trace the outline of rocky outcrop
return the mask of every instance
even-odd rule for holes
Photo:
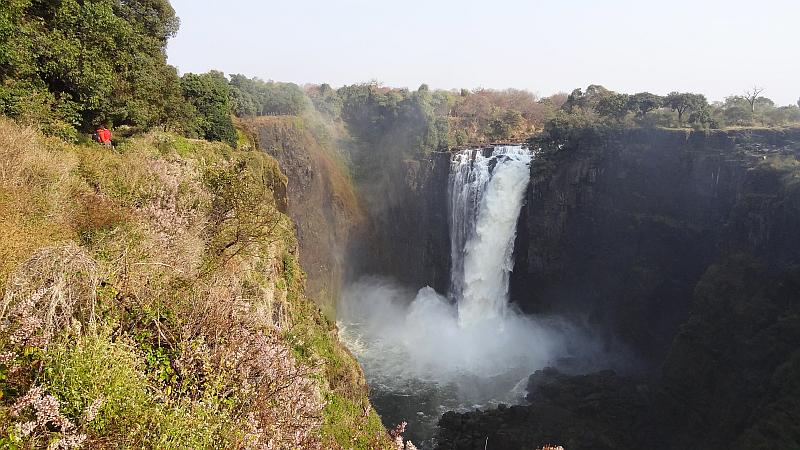
[[[243,120],[240,125],[254,137],[258,148],[276,158],[282,171],[288,178],[286,198],[288,213],[295,223],[300,246],[300,262],[308,277],[308,293],[323,309],[330,316],[335,315],[335,306],[345,273],[345,255],[353,230],[361,225],[362,213],[346,165],[330,144],[318,138],[312,131],[305,118],[290,116],[269,116]]]
[[[648,388],[608,371],[574,377],[566,376],[553,369],[544,369],[530,376],[527,387],[529,393],[527,399],[536,406],[501,406],[494,410],[463,413],[447,412],[440,421],[441,430],[437,448],[443,450],[511,450],[540,448],[547,443],[556,443],[568,449],[580,449],[585,448],[614,450],[618,449],[649,448],[645,443],[655,441],[652,418],[649,413],[650,402]]]
[[[663,359],[680,324],[685,321],[691,308],[694,288],[709,266],[724,254],[748,252],[778,267],[796,261],[800,244],[796,231],[800,215],[783,181],[786,171],[797,165],[796,153],[800,147],[800,130],[793,130],[721,131],[706,133],[677,130],[636,130],[596,137],[542,156],[534,165],[527,203],[519,223],[511,288],[511,299],[528,313],[562,313],[633,348],[649,368],[655,368]]]

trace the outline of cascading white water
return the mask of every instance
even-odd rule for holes
[[[487,155],[478,150],[465,150],[453,156],[449,180],[451,256],[451,297],[458,305],[458,319],[461,326],[469,326],[478,322],[502,317],[505,313],[507,303],[509,274],[513,268],[513,250],[517,221],[528,182],[532,155],[528,150],[518,146],[504,146],[495,148]]]
[[[449,180],[449,213],[452,254],[451,290],[449,300],[427,286],[415,292],[384,279],[366,278],[347,286],[338,309],[340,335],[364,368],[372,392],[371,399],[384,419],[397,422],[404,420],[422,436],[431,436],[439,416],[446,410],[463,410],[482,405],[520,401],[518,387],[534,371],[552,362],[554,357],[564,353],[564,335],[550,322],[518,314],[508,307],[508,287],[517,222],[528,183],[532,154],[518,145],[492,149],[464,151],[453,155]]]

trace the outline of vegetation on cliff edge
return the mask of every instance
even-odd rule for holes
[[[335,328],[303,294],[304,275],[297,261],[297,243],[290,220],[278,210],[274,193],[286,182],[275,161],[262,152],[235,150],[224,144],[196,141],[160,132],[120,142],[116,149],[69,145],[3,119],[0,125],[0,293],[3,299],[0,335],[0,424],[3,445],[13,448],[83,445],[94,448],[239,448],[243,447],[364,448],[385,447],[389,441],[377,415],[370,408],[361,369],[336,338]]]

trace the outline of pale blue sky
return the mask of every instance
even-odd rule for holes
[[[169,61],[183,72],[203,72],[210,69],[302,84],[327,82],[335,86],[377,79],[390,86],[415,88],[424,82],[435,88],[522,88],[544,95],[597,83],[621,92],[649,91],[662,94],[672,90],[700,92],[715,101],[758,84],[767,90],[763,94],[781,104],[795,103],[800,95],[800,0],[683,0],[661,1],[633,0],[502,0],[482,1],[460,0],[409,0],[405,1],[357,0],[171,0],[182,22],[179,34],[169,43]]]

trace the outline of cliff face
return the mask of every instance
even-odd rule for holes
[[[637,130],[581,143],[544,156],[532,167],[532,180],[518,229],[515,268],[511,285],[511,298],[528,313],[553,312],[567,314],[630,345],[648,363],[657,364],[663,359],[679,325],[689,316],[694,288],[709,266],[724,255],[745,252],[778,267],[796,260],[800,244],[796,231],[800,215],[782,180],[796,162],[794,155],[800,141],[800,131],[751,131],[700,133],[664,130]]]
[[[252,118],[241,121],[240,125],[254,138],[259,149],[274,157],[287,177],[287,212],[296,225],[300,246],[300,261],[308,275],[308,296],[315,298],[329,316],[333,316],[338,295],[344,281],[366,275],[388,276],[411,287],[431,286],[444,293],[449,285],[450,250],[447,211],[447,185],[450,159],[447,153],[434,153],[422,160],[387,160],[375,165],[381,174],[368,180],[351,180],[348,168],[340,156],[347,152],[346,133],[338,139],[334,136],[320,137],[308,119],[290,116]]]
[[[644,362],[645,377],[624,380],[606,372],[576,377],[545,371],[532,375],[527,389],[531,405],[465,414],[447,414],[441,422],[440,448],[480,448],[488,435],[496,448],[533,448],[547,442],[559,442],[567,448],[704,448],[708,449],[793,448],[800,446],[800,363],[800,234],[800,130],[743,130],[703,133],[663,130],[635,130],[608,136],[589,136],[540,157],[532,169],[532,182],[519,224],[511,289],[512,300],[528,313],[559,313],[586,324],[610,342],[621,342]]]
[[[258,147],[276,159],[287,178],[288,213],[296,225],[300,248],[300,261],[308,275],[308,293],[332,317],[345,272],[345,254],[352,231],[361,224],[362,214],[346,167],[330,144],[318,138],[304,118],[290,116],[249,118],[241,124],[256,138]]]
[[[377,188],[377,192],[365,192],[368,218],[362,231],[363,239],[353,243],[351,250],[353,276],[365,274],[390,276],[409,286],[416,287],[431,286],[439,292],[446,292],[449,284],[450,246],[448,223],[447,188],[450,160],[449,153],[434,153],[421,161],[406,161],[385,173],[387,181]]]

